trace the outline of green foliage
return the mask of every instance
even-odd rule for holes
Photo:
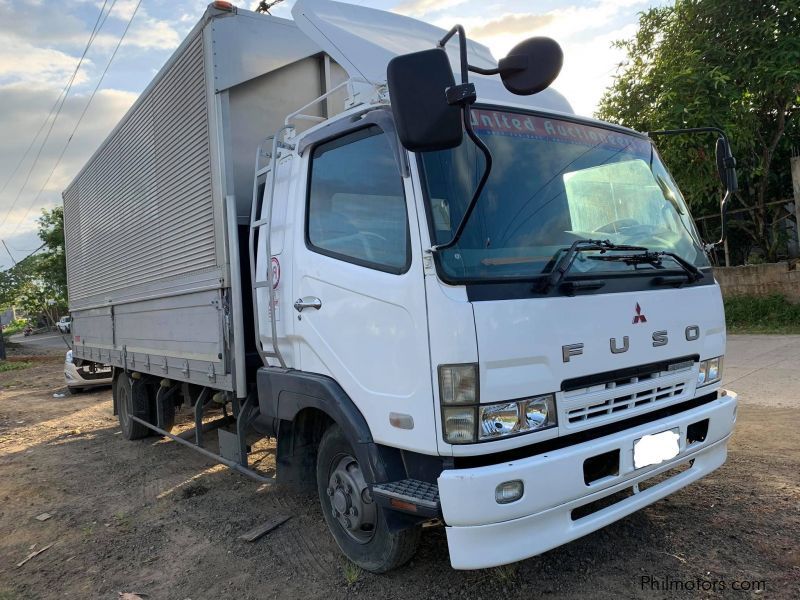
[[[768,3],[745,0],[677,0],[675,5],[648,9],[640,15],[639,28],[634,38],[616,42],[616,46],[624,50],[628,58],[601,101],[598,117],[644,131],[715,125],[729,132],[739,167],[740,191],[733,207],[753,208],[748,218],[736,221],[739,244],[757,246],[768,260],[774,260],[783,241],[777,233],[788,215],[784,209],[765,207],[766,202],[791,197],[789,158],[791,143],[797,145],[800,134],[800,10],[798,0],[778,0]],[[716,214],[722,190],[716,172],[712,135],[657,138],[658,147],[682,188],[696,216]]]
[[[25,369],[31,367],[33,363],[26,361],[17,361],[13,362],[5,361],[0,361],[0,373],[17,370]]]
[[[30,315],[37,315],[49,309],[51,313],[62,313],[66,311],[67,295],[65,250],[63,220],[63,207],[57,207],[51,210],[43,210],[42,215],[38,220],[39,227],[38,234],[43,243],[43,247],[41,251],[22,260],[15,266],[0,273],[0,309],[13,305]]]
[[[8,336],[13,335],[22,331],[25,327],[28,322],[24,319],[16,319],[3,327],[3,335]]]
[[[800,304],[792,304],[783,295],[774,295],[769,297],[739,296],[726,298],[724,302],[727,328],[729,333],[800,334]]]

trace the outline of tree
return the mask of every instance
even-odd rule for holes
[[[43,243],[41,251],[28,256],[13,267],[0,273],[0,309],[13,305],[23,310],[29,315],[36,315],[49,310],[53,304],[58,312],[65,312],[67,303],[66,268],[63,220],[63,207],[57,207],[51,210],[43,210],[42,215],[38,220],[39,227],[38,234]]]
[[[795,0],[756,2],[749,0],[677,0],[674,6],[651,8],[640,15],[638,31],[632,39],[615,42],[628,56],[601,101],[597,117],[644,131],[659,129],[713,125],[723,128],[730,136],[739,165],[740,185],[737,203],[750,210],[751,219],[740,223],[744,233],[768,260],[775,260],[780,247],[778,231],[788,214],[782,207],[771,208],[768,201],[788,198],[791,187],[788,156],[790,146],[799,144],[787,135],[800,133],[800,3]],[[713,214],[718,210],[719,188],[713,157],[713,138],[679,137],[657,139],[660,151],[674,173],[696,215]],[[776,156],[788,158],[776,164]]]
[[[42,215],[37,221],[39,225],[38,234],[44,245],[44,250],[35,256],[35,270],[39,279],[43,282],[43,286],[50,298],[62,306],[66,305],[67,295],[67,285],[63,206],[59,206],[49,210],[43,210]]]

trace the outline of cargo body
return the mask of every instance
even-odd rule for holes
[[[211,7],[64,193],[68,288],[73,325],[74,357],[244,394],[244,369],[247,347],[254,354],[252,336],[245,341],[242,309],[231,310],[235,300],[241,308],[242,276],[250,268],[239,259],[239,229],[249,224],[256,147],[269,132],[274,132],[291,112],[343,81],[344,73],[288,20],[242,12],[228,12]]]

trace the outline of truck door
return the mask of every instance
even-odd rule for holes
[[[426,306],[420,241],[411,179],[402,177],[385,132],[373,125],[316,145],[305,156],[308,173],[302,220],[305,236],[296,236],[294,290],[297,302],[293,308],[301,369],[329,376],[337,381],[366,418],[376,442],[435,453],[436,447],[427,330]]]

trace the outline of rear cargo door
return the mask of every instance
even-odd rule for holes
[[[309,170],[303,220],[306,234],[297,243],[294,293],[299,304],[293,309],[302,370],[324,374],[336,379],[368,421],[375,441],[415,449],[435,444],[428,345],[426,308],[419,233],[410,234],[409,224],[417,221],[410,179],[402,177],[385,133],[374,125],[315,146],[307,156]],[[414,426],[401,428],[390,425],[390,412],[411,416]]]

